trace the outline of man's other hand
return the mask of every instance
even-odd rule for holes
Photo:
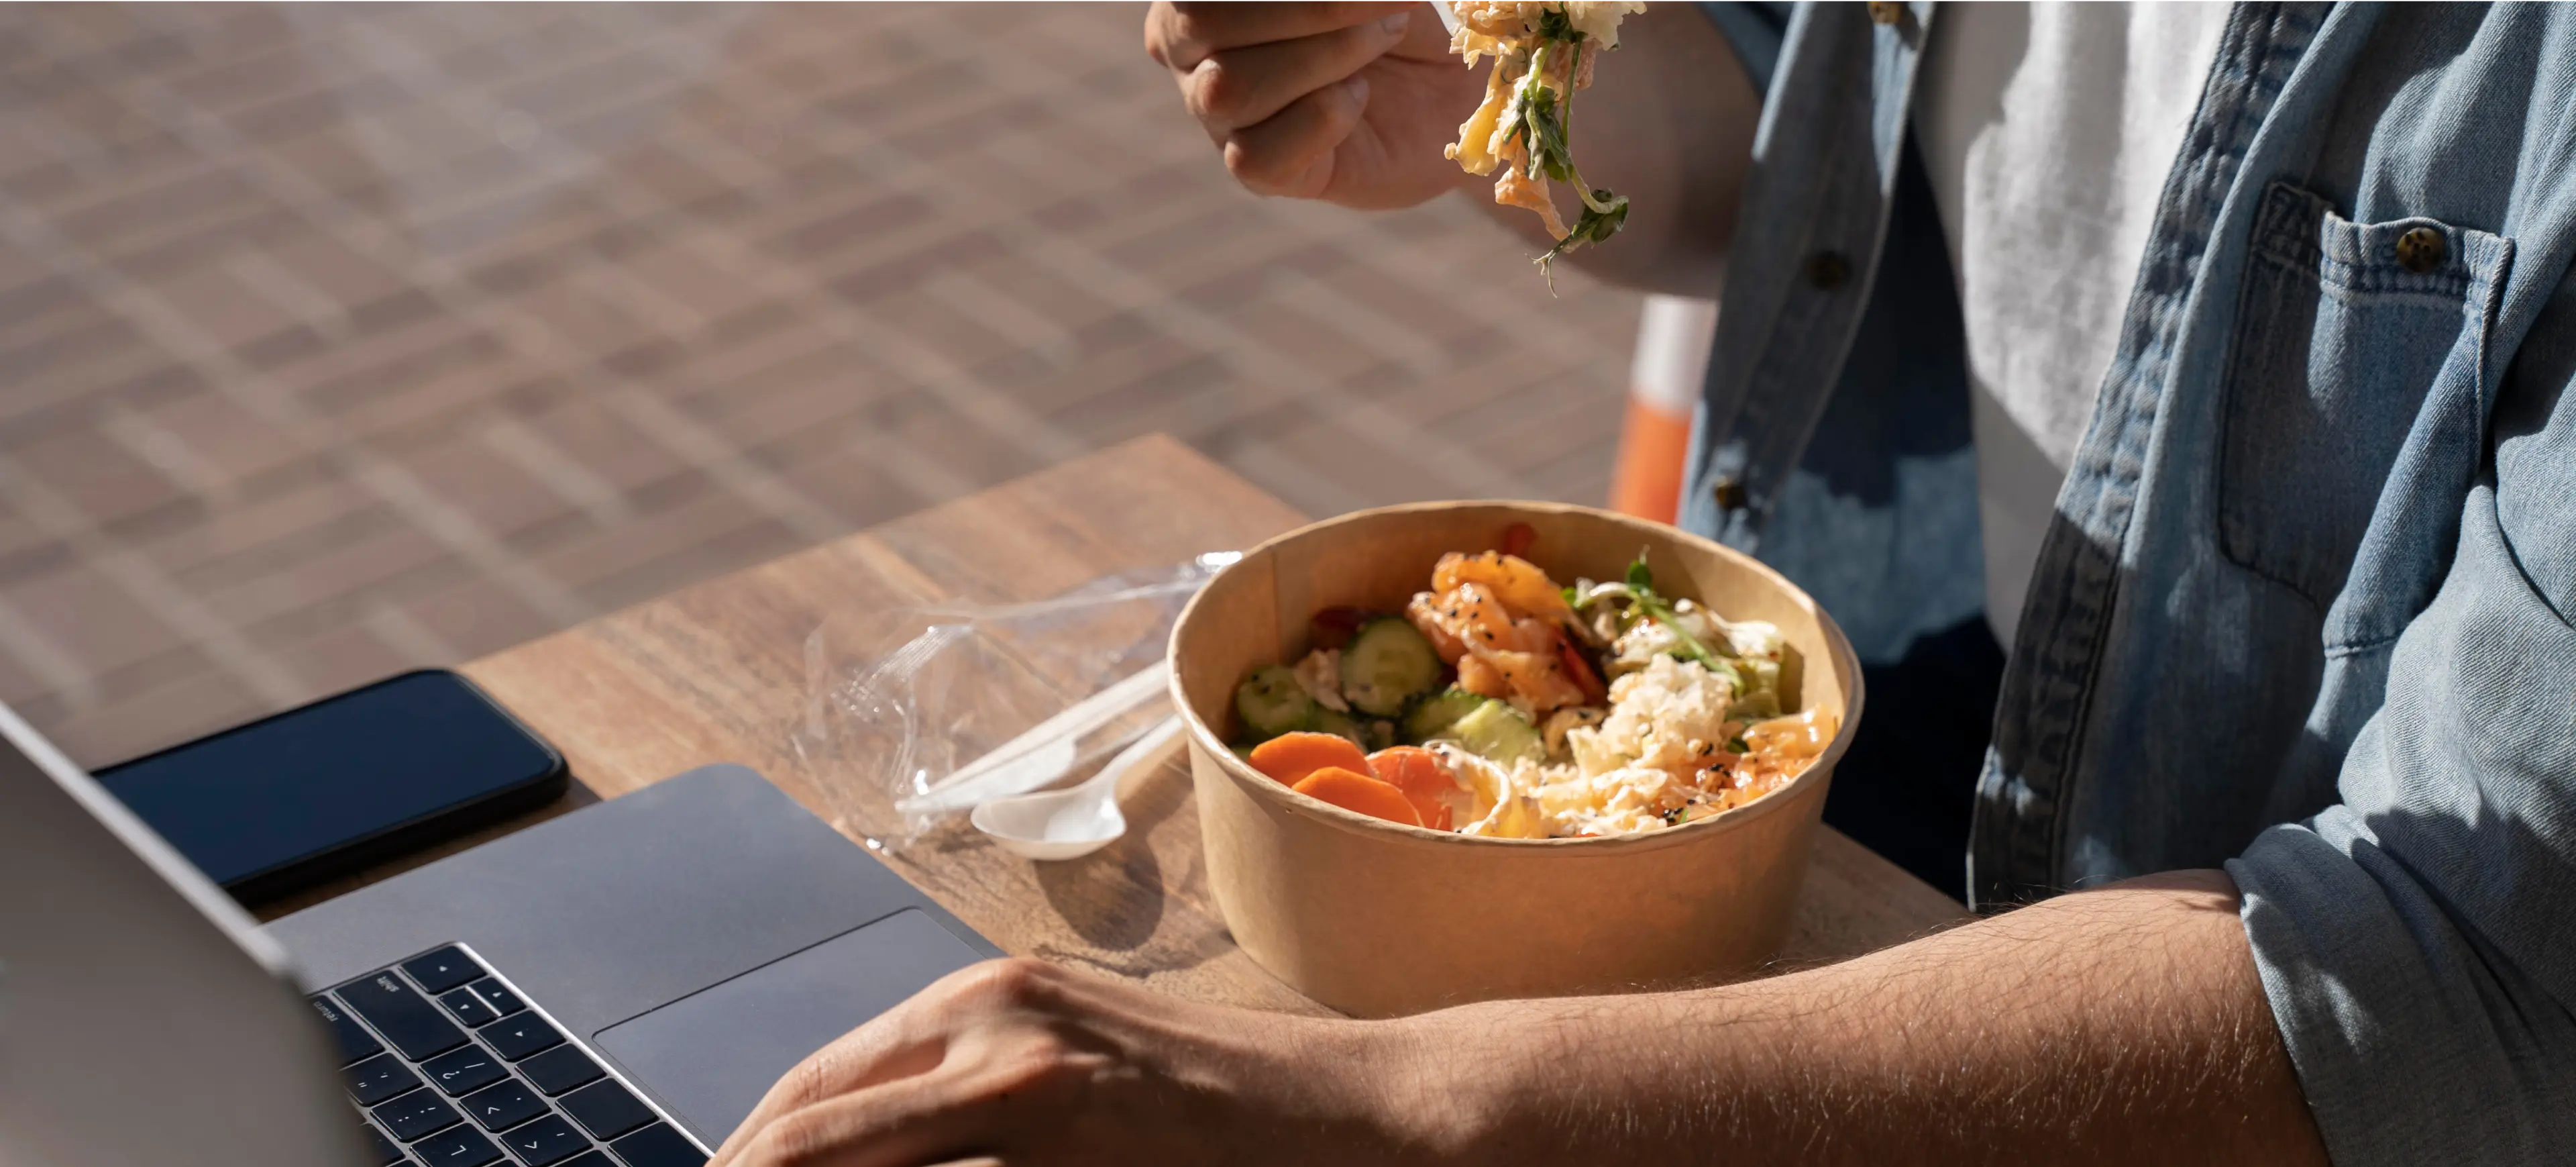
[[[1009,958],[964,969],[817,1052],[782,1079],[720,1149],[710,1167],[901,1167],[991,1160],[1017,1167],[1064,1165],[1332,1163],[1339,1167],[1391,1162],[1406,1148],[1425,1149],[1428,1109],[1407,1102],[1419,1093],[1394,1027],[1264,1014],[1191,1003],[1031,960]]]
[[[1145,51],[1173,72],[1188,109],[1223,152],[1228,171],[1255,193],[1317,199],[1373,210],[1409,206],[1475,181],[1442,153],[1483,97],[1483,75],[1448,53],[1448,38],[1436,15],[1421,3],[1189,3],[1155,0],[1145,24]]]

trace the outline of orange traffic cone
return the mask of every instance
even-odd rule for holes
[[[1701,394],[1718,308],[1715,301],[1657,294],[1645,298],[1622,433],[1614,469],[1609,505],[1614,510],[1661,522],[1672,522],[1677,512],[1693,410]]]

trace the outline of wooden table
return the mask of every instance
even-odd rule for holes
[[[828,621],[939,599],[994,601],[1042,598],[1115,570],[1171,564],[1203,551],[1243,548],[1305,522],[1304,517],[1173,440],[1158,436],[1139,440],[483,658],[463,670],[565,751],[579,780],[599,797],[615,797],[701,764],[728,760],[753,766],[814,812],[859,835],[835,810],[851,806],[847,777],[806,740],[807,639]],[[1175,763],[1138,782],[1125,800],[1132,831],[1122,842],[1083,860],[1038,865],[1005,854],[964,829],[940,832],[884,856],[892,866],[1005,949],[1139,979],[1179,995],[1278,1010],[1320,1009],[1270,977],[1232,944],[1209,897],[1186,771]],[[1829,828],[1820,832],[1786,962],[1804,964],[1846,958],[1960,921],[1958,904]],[[553,813],[590,800],[578,793]]]

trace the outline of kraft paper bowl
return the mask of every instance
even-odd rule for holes
[[[1262,544],[1215,577],[1178,617],[1171,645],[1173,700],[1187,722],[1194,787],[1212,894],[1237,943],[1262,966],[1315,1001],[1356,1016],[1395,1016],[1478,1000],[1633,991],[1741,979],[1773,957],[1783,943],[1834,764],[1847,748],[1862,708],[1862,674],[1846,638],[1810,598],[1768,567],[1715,543],[1669,527],[1591,508],[1527,502],[1448,502],[1378,508],[1311,525]],[[1617,579],[1642,548],[1664,594],[1697,599],[1728,619],[1772,621],[1795,650],[1784,675],[1784,706],[1830,710],[1840,722],[1833,742],[1812,767],[1767,797],[1716,816],[1649,833],[1588,839],[1504,840],[1462,836],[1366,817],[1297,793],[1252,769],[1225,746],[1238,734],[1231,693],[1253,668],[1302,656],[1310,614],[1336,604],[1394,611],[1425,586],[1441,553],[1490,550],[1514,522],[1537,531],[1529,557],[1560,581]]]

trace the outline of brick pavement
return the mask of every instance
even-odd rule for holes
[[[1249,196],[1233,186],[1140,47],[1134,6],[0,6],[0,697],[88,763],[106,762],[414,665],[451,663],[1149,431],[1166,430],[1315,514],[1411,498],[1500,495],[1599,501],[1605,490],[1636,300],[1565,274],[1552,301],[1517,249],[1463,202],[1374,216]]]

